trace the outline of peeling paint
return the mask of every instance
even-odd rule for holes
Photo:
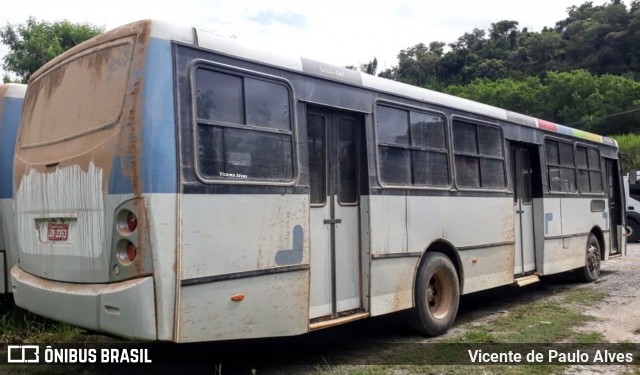
[[[108,250],[110,246],[110,238],[105,237],[105,202],[103,190],[103,170],[90,162],[87,172],[77,165],[56,169],[48,174],[31,169],[22,179],[15,193],[15,204],[20,250],[21,269],[39,276],[62,281],[71,281],[102,282],[106,281],[105,275],[108,270]],[[46,225],[50,222],[65,223],[69,225],[68,241],[60,243],[46,241]]]

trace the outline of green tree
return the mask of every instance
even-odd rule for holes
[[[374,57],[371,61],[365,64],[361,64],[360,69],[363,72],[371,75],[375,75],[377,70],[377,64],[378,66],[377,58]]]
[[[485,78],[479,78],[466,85],[452,85],[447,87],[445,91],[447,93],[507,109],[517,112],[539,117],[544,111],[545,104],[539,100],[546,95],[546,89],[538,77],[527,77],[523,79],[517,79],[507,78],[496,80],[492,80]]]
[[[418,86],[435,88],[437,83],[436,70],[439,64],[444,51],[445,44],[441,42],[433,42],[428,45],[421,43],[414,46],[400,51],[398,55],[399,63],[397,67],[380,72],[380,76],[387,78],[394,79],[406,83]]]
[[[636,133],[628,133],[630,134],[614,135],[613,137],[618,143],[619,148],[621,153],[625,154],[631,158],[631,165],[628,159],[624,158],[622,159],[623,163],[622,162],[623,173],[627,174],[629,170],[632,167],[637,170],[640,168],[640,134]]]
[[[640,82],[624,77],[607,74],[600,76],[594,75],[583,69],[569,72],[551,72],[543,79],[531,76],[521,79],[506,78],[497,80],[477,79],[466,85],[454,85],[447,87],[446,92],[455,95],[566,125],[604,135],[620,134],[638,132],[640,121]]]
[[[66,20],[57,22],[38,21],[31,16],[24,24],[14,25],[8,24],[0,30],[0,41],[9,48],[9,52],[3,59],[3,67],[6,71],[15,73],[22,82],[26,83],[31,75],[43,65],[58,55],[80,43],[102,32],[105,28],[87,24],[75,24]]]

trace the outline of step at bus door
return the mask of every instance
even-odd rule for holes
[[[310,318],[334,318],[358,311],[361,307],[361,278],[359,224],[359,165],[361,121],[359,117],[346,113],[314,108],[307,111],[308,156],[309,160],[311,241],[310,250],[311,267]]]
[[[535,270],[535,256],[532,188],[532,168],[531,157],[529,149],[519,146],[511,145],[511,152],[512,176],[514,194],[514,234],[515,246],[514,269],[514,275],[520,275]]]

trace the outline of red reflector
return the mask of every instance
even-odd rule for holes
[[[243,301],[245,297],[244,294],[236,294],[231,297],[232,302],[233,301],[238,302]]]
[[[129,242],[127,245],[126,251],[127,253],[127,258],[129,261],[133,261],[135,258],[137,254],[137,251],[136,246]]]
[[[126,219],[127,229],[131,232],[133,232],[137,227],[137,218],[134,213],[130,212],[129,212]]]

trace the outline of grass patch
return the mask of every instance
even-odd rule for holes
[[[32,343],[77,342],[81,336],[81,329],[66,324],[53,321],[33,314],[16,306],[10,298],[0,304],[0,342],[5,344],[10,343]]]
[[[582,333],[574,335],[572,342],[583,344],[602,343],[606,343],[605,337],[599,332],[589,332],[587,333]]]
[[[608,295],[608,293],[600,291],[596,291],[591,289],[587,287],[580,287],[571,289],[564,293],[563,298],[566,303],[585,306],[593,306],[598,304],[602,302]]]
[[[541,375],[562,373],[569,365],[428,365],[428,363],[460,363],[460,356],[467,356],[466,350],[461,350],[461,345],[476,344],[486,344],[477,348],[488,348],[492,345],[514,344],[540,344],[561,342],[582,344],[605,343],[603,335],[597,332],[577,332],[578,328],[593,318],[582,313],[582,306],[591,306],[601,302],[607,297],[607,293],[592,290],[589,288],[579,287],[566,290],[544,298],[530,299],[512,308],[505,314],[501,314],[479,326],[472,327],[462,334],[434,340],[441,344],[437,346],[410,344],[403,347],[398,346],[382,349],[378,347],[370,348],[371,363],[386,364],[392,363],[400,365],[388,366],[336,366],[330,369],[318,369],[317,373],[352,374],[466,374],[473,373],[496,374],[536,374]],[[509,348],[508,345],[499,348]]]
[[[575,311],[554,302],[535,302],[514,308],[510,313],[498,318],[493,321],[491,325],[497,333],[498,342],[525,343],[558,342],[568,339],[573,333],[572,328],[586,320],[588,318]]]
[[[95,342],[110,342],[114,340],[106,336],[98,335],[88,335],[86,331],[80,328],[45,318],[31,313],[16,306],[11,297],[5,297],[0,306],[0,344],[16,344],[23,343],[28,344],[37,343],[41,344],[52,343],[72,343]]]
[[[0,305],[0,344],[27,344],[98,343],[115,342],[116,340],[106,336],[95,334],[91,334],[80,328],[38,316],[16,306],[11,297],[3,296]],[[96,370],[93,365],[59,365],[53,366],[44,364],[40,365],[30,365],[0,364],[0,373],[37,375],[44,374],[59,375],[71,373],[89,374]],[[0,358],[7,358],[6,348],[1,348],[0,353]],[[41,361],[44,354],[41,351]]]

